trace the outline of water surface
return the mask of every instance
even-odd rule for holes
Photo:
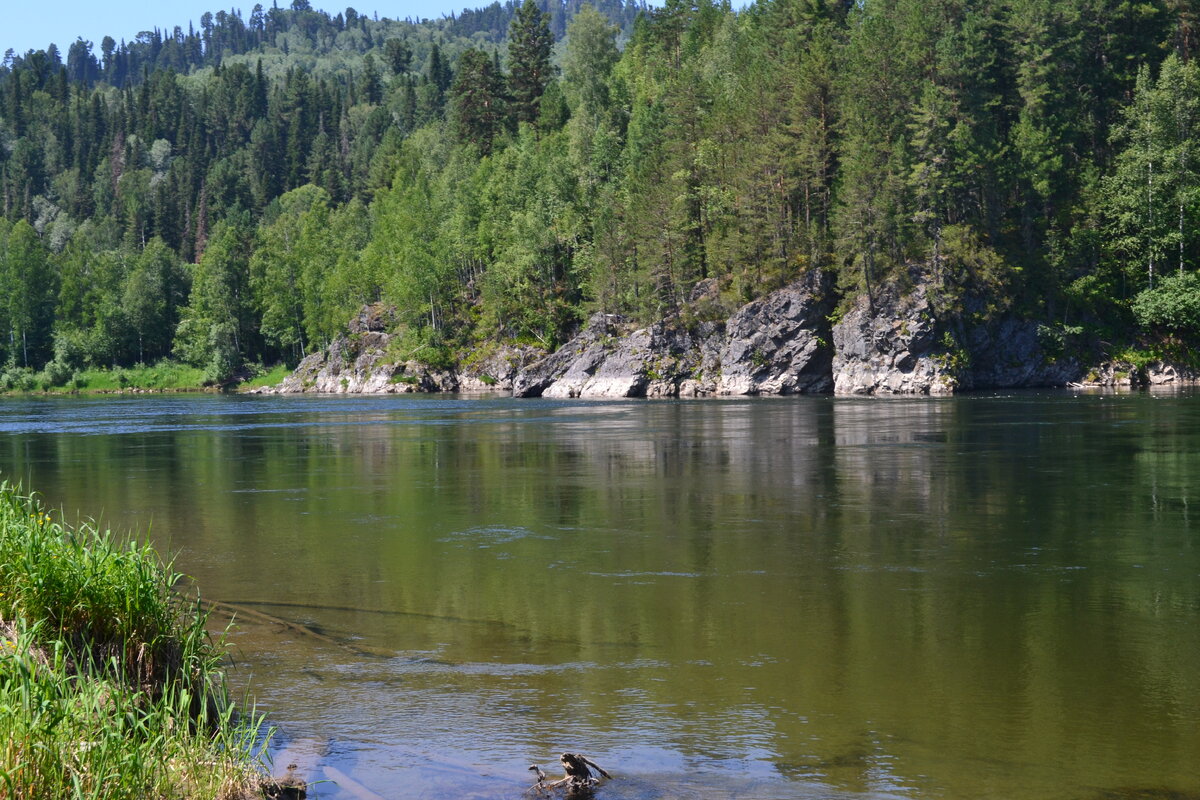
[[[1200,480],[1200,395],[1091,395],[1023,393],[941,399],[881,400],[803,398],[661,402],[592,402],[397,396],[373,398],[158,397],[0,400],[0,471],[39,490],[50,505],[148,533],[210,597],[308,627],[316,636],[250,619],[234,636],[238,673],[282,730],[277,744],[316,778],[341,775],[387,798],[519,798],[535,761],[550,770],[562,750],[582,750],[619,776],[599,798],[1200,798],[1200,540],[1189,509]],[[323,783],[320,797],[353,798],[349,791]]]

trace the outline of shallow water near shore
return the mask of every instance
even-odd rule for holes
[[[1200,798],[1200,537],[1189,507],[1200,484],[1200,393],[1169,394],[1012,393],[939,399],[790,398],[645,402],[585,402],[437,396],[22,398],[0,399],[0,472],[39,491],[50,506],[99,518],[106,527],[143,530],[210,598],[300,626],[284,628],[247,613],[233,637],[237,684],[249,686],[280,732],[280,768],[294,758],[311,779],[346,776],[360,789],[318,784],[322,798],[518,798],[531,781],[530,762],[555,775],[560,751],[582,751],[616,775],[598,798],[1080,798]]]

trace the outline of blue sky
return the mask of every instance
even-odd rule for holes
[[[53,41],[65,56],[68,46],[79,37],[92,41],[97,54],[102,37],[109,34],[116,40],[132,40],[140,31],[158,28],[169,31],[177,25],[186,30],[190,21],[198,28],[200,16],[206,11],[239,8],[247,18],[256,1],[269,8],[271,0],[166,0],[54,0],[43,5],[29,0],[9,0],[4,3],[0,33],[0,56],[10,48],[19,54],[34,49],[44,49]],[[437,17],[444,13],[487,5],[491,0],[389,0],[366,2],[344,0],[328,3],[310,0],[314,8],[323,9],[335,14],[350,6],[363,13],[402,19],[408,17]],[[290,7],[290,0],[278,0],[281,7]]]

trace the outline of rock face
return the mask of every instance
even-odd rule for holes
[[[1061,342],[1056,342],[1054,336],[1039,332],[1050,330],[1036,321],[1007,318],[988,325],[978,325],[968,329],[962,337],[969,360],[963,373],[961,389],[991,389],[1063,386],[1078,380],[1083,370],[1078,358],[1063,353]]]
[[[1193,368],[1162,361],[1156,361],[1148,364],[1144,371],[1145,385],[1153,387],[1164,387],[1193,385],[1200,382],[1200,374]]]
[[[510,391],[517,369],[531,358],[527,351],[520,348],[498,348],[486,357],[478,360],[473,369],[461,372],[435,369],[411,359],[403,359],[390,349],[395,337],[385,331],[394,323],[394,311],[381,303],[366,307],[350,322],[348,335],[336,338],[326,350],[311,354],[301,361],[294,372],[277,387],[258,390],[263,393],[301,393],[370,394],[423,392],[477,392]]]
[[[745,306],[733,315],[726,324],[724,343],[719,356],[720,370],[716,393],[733,395],[762,394],[823,393],[833,389],[831,334],[828,318],[833,309],[831,286],[829,279],[814,273],[806,280],[793,284]]]
[[[1061,354],[1062,347],[1046,347],[1039,332],[1048,329],[1032,320],[1006,318],[972,325],[938,320],[929,298],[927,285],[918,281],[912,290],[904,294],[889,286],[872,302],[861,296],[833,328],[834,351],[833,374],[835,395],[873,395],[950,394],[954,391],[1045,386],[1063,386],[1078,379],[1082,369],[1077,359]]]
[[[725,322],[706,322],[687,327],[675,318],[622,334],[623,320],[609,315],[594,315],[578,336],[554,353],[522,370],[513,381],[513,393],[519,397],[588,397],[592,398],[775,394],[830,391],[832,384],[829,368],[832,358],[827,317],[832,309],[829,280],[817,272],[740,309]]]
[[[392,337],[387,333],[365,332],[335,339],[327,350],[311,354],[301,361],[294,372],[273,391],[284,394],[306,392],[351,394],[362,393],[400,393],[420,391],[456,391],[458,387],[457,377],[453,373],[430,369],[413,361],[400,362],[389,356],[388,345]]]
[[[917,394],[950,394],[958,386],[958,378],[953,365],[944,353],[936,353],[937,328],[924,286],[919,285],[911,294],[903,295],[892,289],[871,303],[866,296],[860,298],[833,328],[834,355],[832,368],[835,395]]]
[[[619,316],[594,314],[578,335],[549,356],[533,347],[497,346],[471,355],[457,371],[437,370],[397,355],[393,336],[387,332],[395,316],[386,306],[368,306],[351,322],[349,334],[334,341],[326,352],[311,355],[278,387],[266,392],[387,393],[423,391],[480,392],[511,391],[516,397],[601,398],[827,393],[842,395],[937,395],[972,389],[1067,385],[1082,380],[1083,370],[1061,332],[1032,320],[1008,318],[981,323],[939,320],[926,283],[914,272],[907,291],[891,285],[854,301],[834,325],[829,321],[835,307],[835,293],[828,276],[814,271],[795,282],[742,307],[726,319],[687,323],[676,317],[636,330]],[[1195,374],[1165,365],[1145,371],[1144,383],[1165,384],[1195,381]],[[715,296],[715,283],[697,289]]]

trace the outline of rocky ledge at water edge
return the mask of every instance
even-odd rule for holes
[[[835,318],[836,296],[828,276],[816,271],[743,307],[725,319],[698,321],[677,316],[646,327],[634,327],[618,315],[594,314],[576,336],[550,355],[530,346],[498,345],[460,370],[438,370],[395,354],[394,313],[382,304],[365,307],[326,350],[309,355],[279,386],[256,390],[262,393],[300,393],[509,392],[518,397],[599,398],[809,394],[866,395],[938,395],[968,390],[1075,385],[1152,385],[1194,383],[1196,373],[1171,364],[1086,366],[1038,321],[1007,316],[973,324],[938,319],[927,285],[916,281],[906,292],[893,285],[856,299]],[[692,294],[693,308],[704,309],[716,286],[706,281]]]

